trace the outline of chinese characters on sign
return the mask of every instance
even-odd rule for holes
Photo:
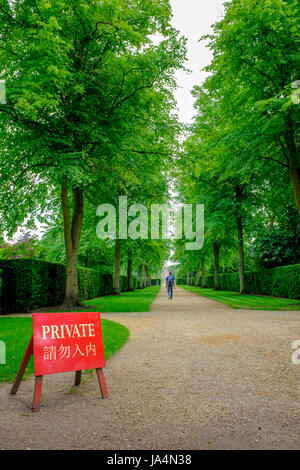
[[[57,346],[46,346],[43,348],[44,352],[44,360],[55,360],[65,358],[69,359],[70,357],[74,358],[77,354],[88,357],[90,355],[96,356],[96,344],[89,343],[85,348],[85,352],[82,352],[77,343],[72,349],[72,353],[74,349],[74,354],[71,353],[71,346],[65,346],[61,344],[57,351]]]

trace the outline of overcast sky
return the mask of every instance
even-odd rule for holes
[[[174,15],[172,23],[175,28],[181,31],[182,35],[188,39],[187,47],[188,49],[188,61],[186,65],[188,69],[193,70],[191,74],[180,72],[177,73],[177,80],[178,84],[181,88],[176,92],[176,97],[178,104],[178,112],[180,120],[187,123],[191,121],[194,115],[193,102],[193,98],[190,92],[195,84],[200,85],[205,78],[207,74],[200,70],[211,62],[211,51],[204,45],[208,42],[199,42],[200,37],[211,32],[211,25],[222,18],[224,10],[223,6],[224,0],[170,0]]]

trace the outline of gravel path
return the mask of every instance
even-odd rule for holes
[[[108,400],[101,400],[96,376],[84,375],[84,381],[75,392],[73,386],[74,373],[44,377],[41,412],[32,414],[31,408],[34,380],[30,378],[22,383],[16,396],[8,397],[10,385],[5,384],[0,387],[0,449],[226,449],[300,449],[299,403],[300,383],[300,366],[291,363],[292,342],[300,338],[300,311],[287,312],[234,310],[221,304],[176,288],[174,301],[169,301],[163,289],[156,299],[150,313],[103,314],[103,318],[115,319],[130,329],[131,337],[128,343],[108,361],[105,373],[109,394]]]

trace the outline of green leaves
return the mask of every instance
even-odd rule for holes
[[[80,263],[102,263],[111,260],[111,248],[96,239],[95,207],[104,202],[117,202],[119,195],[126,194],[131,201],[147,204],[165,202],[167,198],[167,172],[178,145],[178,139],[181,129],[177,118],[171,112],[175,106],[172,93],[175,87],[174,71],[182,67],[186,53],[185,42],[170,25],[171,13],[169,0],[133,0],[129,2],[118,0],[83,0],[72,2],[64,0],[22,0],[15,2],[0,0],[0,77],[6,80],[8,100],[5,110],[0,106],[1,133],[2,143],[0,150],[0,220],[1,228],[11,235],[30,213],[33,218],[48,211],[59,232],[45,237],[38,252],[40,256],[63,259],[63,240],[59,205],[60,187],[63,181],[69,185],[64,188],[65,229],[68,234],[73,233],[72,223],[77,217],[73,191],[84,195],[84,207],[79,211],[92,216],[83,223],[83,242],[79,257]],[[167,249],[165,243],[136,243],[139,257],[149,265],[150,271],[160,268]],[[159,45],[152,44],[151,36],[157,34],[163,38]]]
[[[202,86],[195,87],[193,92],[196,102],[197,114],[189,136],[184,145],[184,152],[177,169],[179,177],[178,190],[183,201],[190,202],[196,200],[206,205],[206,241],[220,240],[229,248],[223,263],[231,265],[232,260],[230,249],[236,241],[236,217],[243,216],[246,249],[269,222],[270,213],[278,220],[280,214],[293,203],[291,188],[299,211],[300,177],[299,140],[300,106],[293,104],[292,86],[299,72],[299,32],[295,28],[295,23],[299,24],[299,2],[271,0],[250,1],[234,0],[226,3],[225,17],[213,26],[213,34],[204,36],[202,40],[209,40],[209,47],[213,53],[213,60],[206,69],[210,74]]]

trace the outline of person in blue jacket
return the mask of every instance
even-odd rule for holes
[[[175,278],[172,274],[172,272],[170,272],[168,276],[166,278],[166,285],[165,283],[167,290],[168,294],[168,298],[172,300],[173,298],[173,289],[175,289]]]

